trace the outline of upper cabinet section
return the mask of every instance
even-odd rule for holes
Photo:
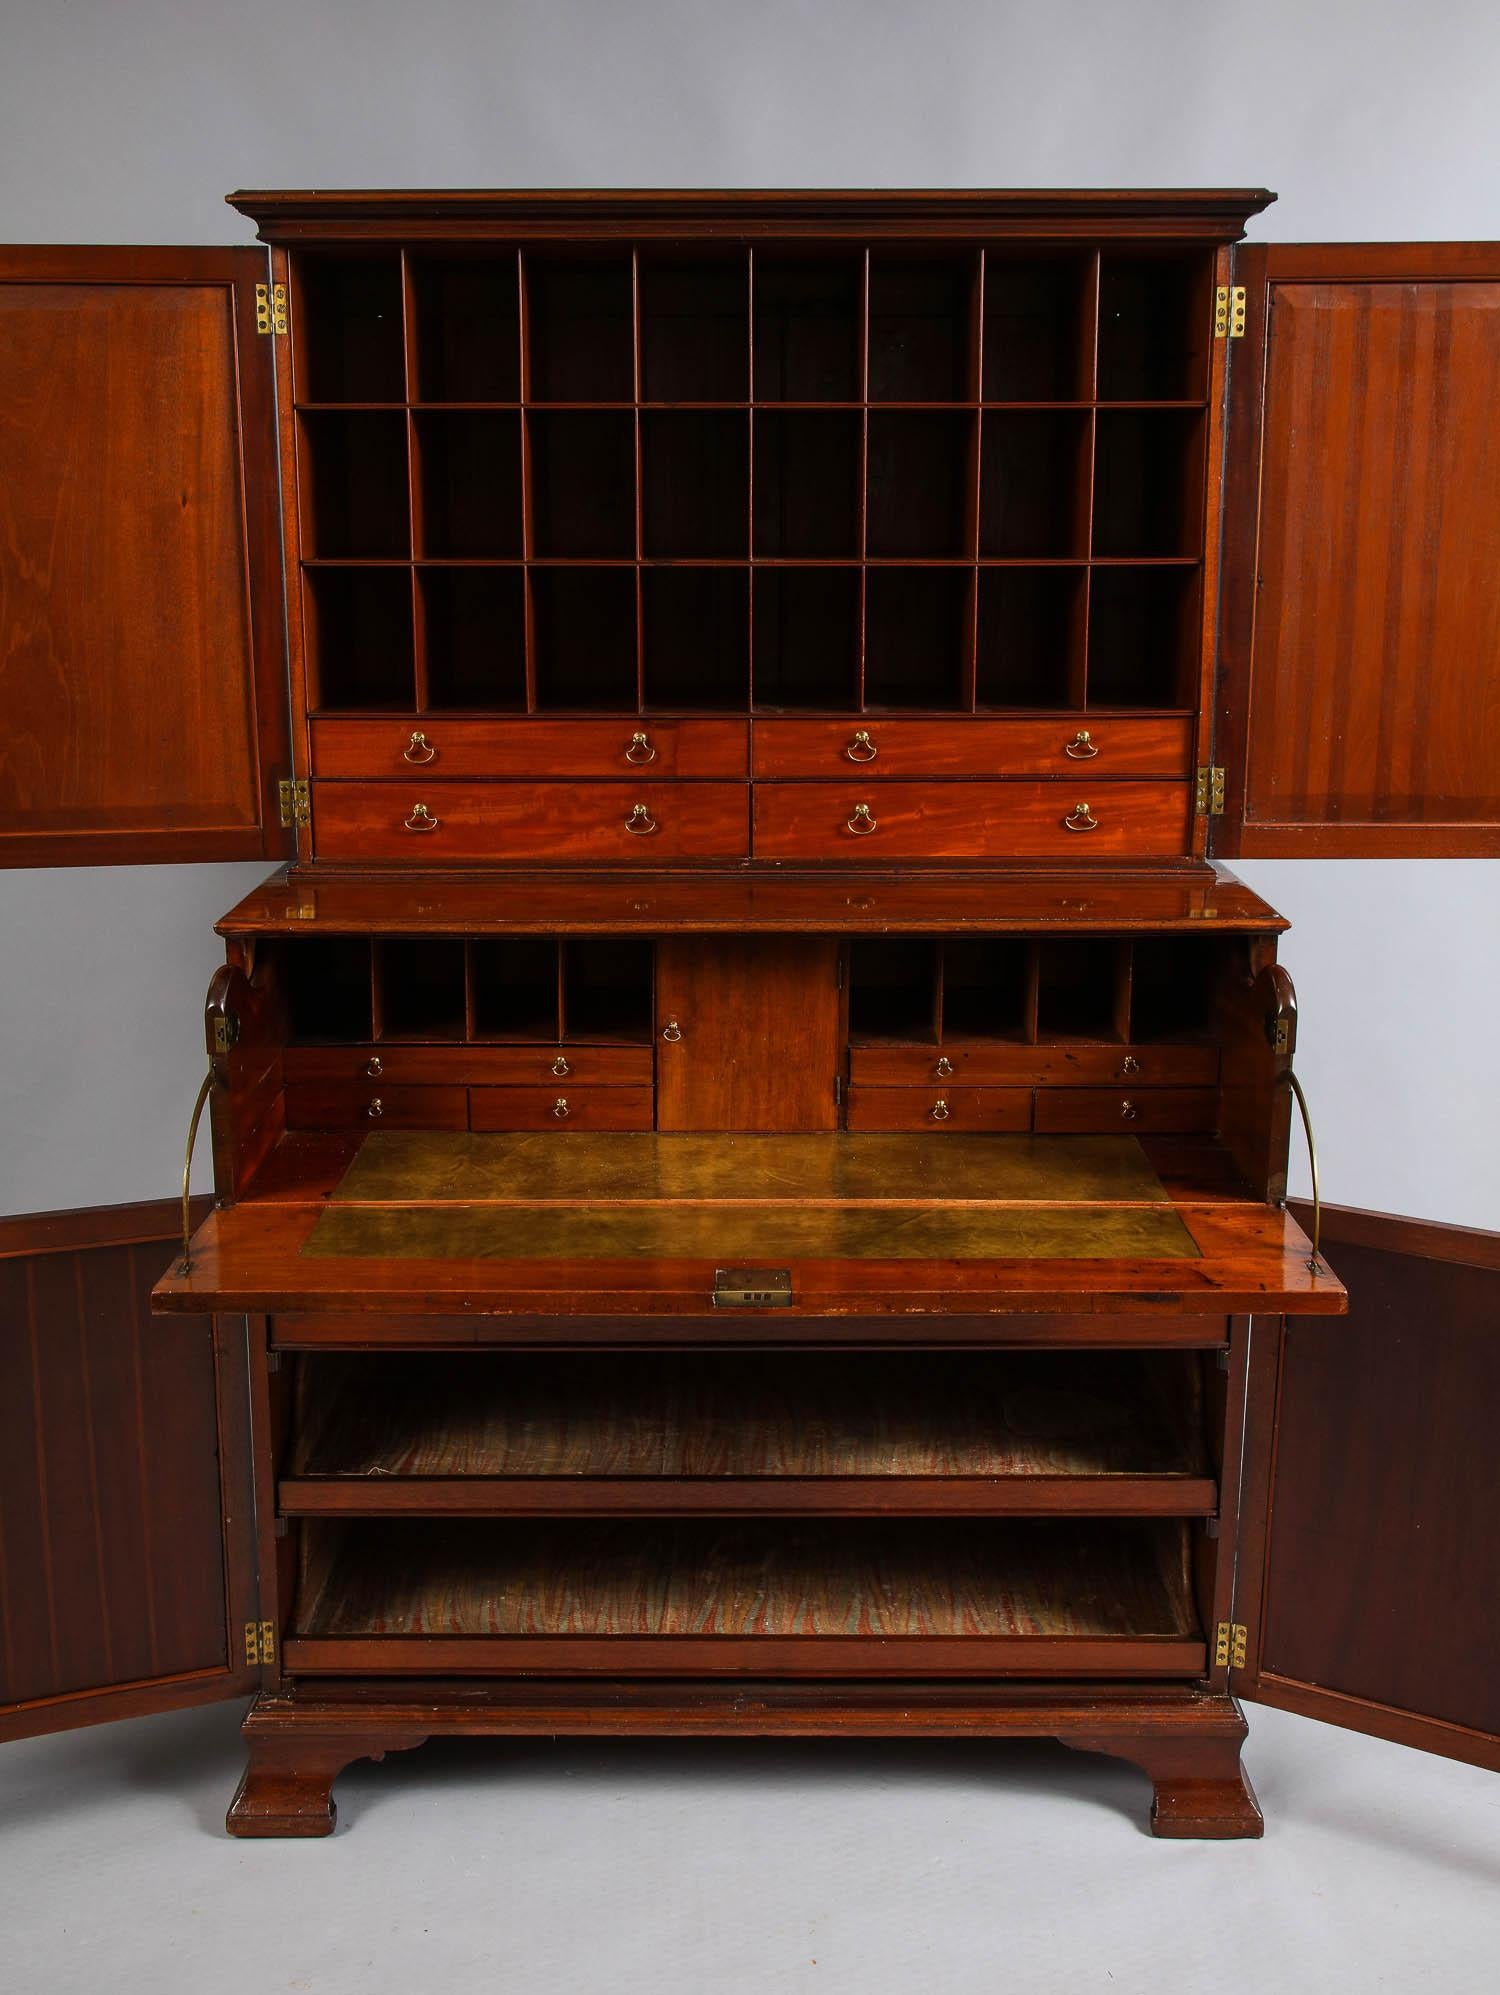
[[[1219,730],[1229,794],[1219,853],[1292,856],[1468,856],[1500,853],[1500,441],[1493,415],[1500,388],[1500,244],[1255,247],[1237,253],[1237,280],[1245,282],[1247,330],[1233,357]]]
[[[0,682],[5,716],[0,738],[0,865],[246,859],[282,853],[276,783],[290,774],[271,338],[256,331],[268,274],[265,252],[249,249],[14,248],[0,249]]]

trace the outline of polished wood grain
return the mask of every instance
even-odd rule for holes
[[[657,949],[657,1127],[664,1131],[827,1131],[839,1126],[834,1083],[841,1067],[838,947],[831,939],[789,937],[701,939],[664,938]]]
[[[1039,1089],[1036,1098],[1035,1128],[1047,1132],[1126,1130],[1143,1133],[1214,1130],[1218,1119],[1218,1094],[1211,1088],[1137,1086],[1133,1081],[1113,1088]]]
[[[847,1125],[850,1130],[1014,1131],[1028,1130],[1032,1124],[1032,1091],[1023,1087],[954,1086],[940,1080],[922,1087],[851,1085],[847,1100]]]
[[[543,1130],[564,1134],[576,1130],[648,1130],[653,1126],[654,1096],[651,1085],[594,1087],[554,1079],[548,1086],[475,1087],[470,1094],[470,1127],[476,1131]]]
[[[1251,461],[1230,487],[1226,529],[1238,578],[1226,593],[1224,684],[1230,810],[1215,835],[1217,850],[1273,856],[1451,856],[1500,852],[1500,716],[1495,665],[1500,650],[1500,452],[1471,410],[1491,393],[1500,359],[1500,249],[1477,245],[1353,246],[1261,250],[1246,258],[1251,317],[1232,454]]]
[[[556,1088],[564,1080],[576,1087],[625,1086],[650,1087],[654,1064],[652,1048],[579,1044],[570,1040],[538,1045],[437,1045],[381,1043],[347,1047],[296,1045],[286,1047],[281,1060],[288,1082],[321,1081],[424,1085],[469,1084],[480,1086],[527,1085]]]
[[[1026,1084],[1095,1086],[1126,1081],[1133,1087],[1212,1085],[1217,1078],[1219,1054],[1213,1045],[1030,1045],[1000,1041],[965,1041],[944,1037],[940,1046],[856,1044],[850,1048],[850,1077],[856,1084],[917,1085],[952,1079],[958,1084],[1011,1086]]]
[[[743,785],[707,782],[691,784],[556,782],[490,784],[452,782],[436,788],[417,774],[403,781],[318,783],[313,798],[313,831],[317,856],[329,860],[399,860],[409,866],[481,861],[613,861],[649,865],[672,859],[740,858],[747,850],[747,791]]]
[[[754,720],[751,741],[752,771],[757,778],[849,778],[855,770],[860,781],[890,777],[1089,776],[1093,781],[1115,776],[1182,778],[1190,772],[1193,728],[1191,718],[1123,718],[1092,713],[1039,720],[1015,718],[950,721],[861,717],[857,725],[846,720]]]
[[[267,275],[264,253],[246,249],[107,249],[9,247],[0,253],[0,554],[7,579],[0,656],[0,865],[251,859],[290,850],[277,818],[275,782],[288,771],[270,340],[255,337],[254,284]]]
[[[597,779],[744,778],[749,761],[745,722],[680,719],[496,719],[458,718],[428,713],[405,720],[317,718],[311,724],[313,768],[317,777],[362,780],[396,777],[422,780],[584,778]]]
[[[236,1696],[255,1682],[244,1664],[239,1624],[256,1613],[249,1533],[244,1337],[241,1328],[190,1315],[174,1326],[148,1321],[148,1288],[173,1249],[175,1201],[8,1219],[0,1233],[0,1740]]]
[[[384,1078],[342,1081],[305,1080],[289,1083],[285,1091],[285,1117],[288,1130],[365,1130],[376,1127],[461,1130],[468,1127],[468,1092],[463,1086],[388,1083]]]
[[[754,852],[759,859],[826,859],[846,864],[1035,857],[1076,864],[1121,857],[1173,856],[1187,850],[1192,798],[1187,784],[1119,782],[1101,788],[1083,777],[1070,786],[1049,782],[870,782],[855,776],[838,782],[758,783],[754,786]]]

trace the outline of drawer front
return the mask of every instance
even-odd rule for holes
[[[653,1091],[650,1087],[624,1086],[593,1089],[568,1087],[555,1082],[549,1087],[487,1087],[474,1089],[470,1097],[470,1127],[476,1131],[529,1130],[650,1130],[653,1126]]]
[[[847,1127],[859,1131],[947,1130],[1001,1132],[1027,1131],[1031,1125],[1032,1095],[1028,1088],[945,1088],[937,1084],[931,1088],[850,1086],[848,1101]]]
[[[744,778],[748,769],[747,723],[727,720],[543,719],[529,716],[476,720],[427,715],[403,719],[315,719],[311,724],[313,774],[322,779],[421,778],[425,781],[490,778]]]
[[[757,783],[754,792],[754,848],[757,858],[884,862],[905,860],[1052,857],[1076,863],[1121,855],[1169,856],[1189,849],[1191,793],[1188,783],[1113,783],[1106,786],[1044,782],[887,782],[879,786],[865,783]]]
[[[1065,716],[1044,720],[981,719],[958,715],[950,720],[852,718],[848,720],[756,720],[752,729],[752,769],[756,778],[846,777],[857,767],[862,778],[945,776],[1056,776],[1188,778],[1192,767],[1192,719]]]
[[[449,783],[439,788],[417,780],[401,782],[340,782],[315,784],[312,808],[314,843],[319,858],[401,860],[416,866],[487,860],[550,862],[613,860],[653,865],[672,858],[742,858],[747,850],[747,789],[740,783]]]
[[[913,1085],[952,1079],[957,1083],[1012,1085],[1032,1083],[1041,1085],[1104,1084],[1212,1086],[1218,1079],[1218,1050],[1211,1046],[1036,1045],[1000,1042],[947,1042],[938,1046],[892,1046],[852,1047],[849,1073],[855,1083]]]
[[[288,1129],[355,1129],[383,1127],[422,1129],[463,1130],[467,1127],[467,1090],[461,1086],[388,1085],[383,1079],[357,1082],[303,1080],[289,1083],[284,1094]]]
[[[543,1087],[568,1078],[576,1085],[650,1084],[653,1073],[652,1048],[628,1046],[514,1045],[494,1046],[381,1043],[375,1046],[289,1046],[282,1057],[287,1081],[382,1081],[389,1084],[535,1084]]]
[[[1038,1133],[1079,1132],[1175,1133],[1213,1131],[1218,1121],[1218,1094],[1213,1088],[1077,1088],[1038,1092],[1035,1125]]]

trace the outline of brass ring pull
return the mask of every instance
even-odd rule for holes
[[[365,1074],[371,1078],[379,1078],[383,1073],[383,1062],[379,1054],[371,1056],[365,1067]]]
[[[411,733],[408,745],[402,752],[402,756],[408,763],[424,765],[436,759],[437,751],[428,741],[423,731],[416,730]]]
[[[1071,759],[1090,759],[1098,755],[1099,749],[1092,739],[1090,731],[1086,729],[1080,729],[1072,740],[1064,745],[1064,754]]]
[[[862,803],[855,806],[853,813],[846,822],[847,831],[855,835],[869,835],[877,829],[878,820],[872,815],[871,808],[868,804]]]
[[[558,1097],[552,1110],[554,1117],[561,1119],[567,1118],[571,1112],[567,1099],[563,1097]]]
[[[878,754],[878,748],[873,742],[868,730],[861,729],[856,732],[844,750],[846,758],[853,763],[863,764],[872,762]]]
[[[559,1054],[552,1064],[550,1070],[554,1076],[565,1077],[570,1074],[571,1070],[570,1064],[563,1055]]]
[[[647,806],[638,802],[632,809],[626,820],[626,831],[640,835],[653,834],[658,828],[657,822],[651,815]]]
[[[1138,1073],[1141,1069],[1139,1060],[1132,1054],[1127,1053],[1122,1060],[1120,1068],[1121,1077]]]
[[[1064,828],[1070,832],[1087,832],[1098,828],[1099,821],[1092,813],[1086,802],[1080,802],[1062,821]]]
[[[656,759],[657,751],[646,732],[638,731],[633,734],[624,754],[627,761],[635,765],[648,764]]]
[[[949,1105],[946,1099],[940,1098],[934,1102],[930,1112],[931,1118],[938,1121],[946,1121],[950,1115]]]
[[[416,803],[404,821],[405,828],[413,832],[427,833],[434,832],[439,828],[440,820],[429,811],[425,804]]]
[[[1122,1100],[1120,1112],[1122,1119],[1129,1120],[1137,1119],[1139,1114],[1137,1104],[1129,1099]]]
[[[661,1036],[667,1042],[676,1043],[682,1039],[682,1031],[676,1019],[672,1019],[664,1026]]]
[[[955,1070],[952,1063],[947,1056],[940,1056],[936,1063],[935,1070],[936,1076],[944,1078],[952,1076]]]
[[[379,1119],[384,1113],[384,1102],[378,1097],[374,1097],[367,1106],[367,1116],[373,1119]]]

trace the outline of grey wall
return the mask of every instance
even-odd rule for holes
[[[0,240],[230,242],[249,234],[220,198],[237,185],[1271,185],[1283,196],[1255,232],[1283,240],[1500,236],[1500,16],[1491,1],[1267,0],[1251,11],[1188,0],[1019,7],[988,0],[613,0],[468,0],[263,0],[229,7],[220,0],[9,0],[0,67]],[[1318,1118],[1326,1194],[1338,1201],[1477,1225],[1498,1225],[1494,1114],[1500,1097],[1500,863],[1256,863],[1240,870],[1298,923],[1284,950],[1302,1000],[1301,1070]],[[203,866],[0,875],[0,1212],[160,1196],[175,1187],[186,1115],[201,1071],[199,1005],[219,950],[210,925],[259,869]]]

